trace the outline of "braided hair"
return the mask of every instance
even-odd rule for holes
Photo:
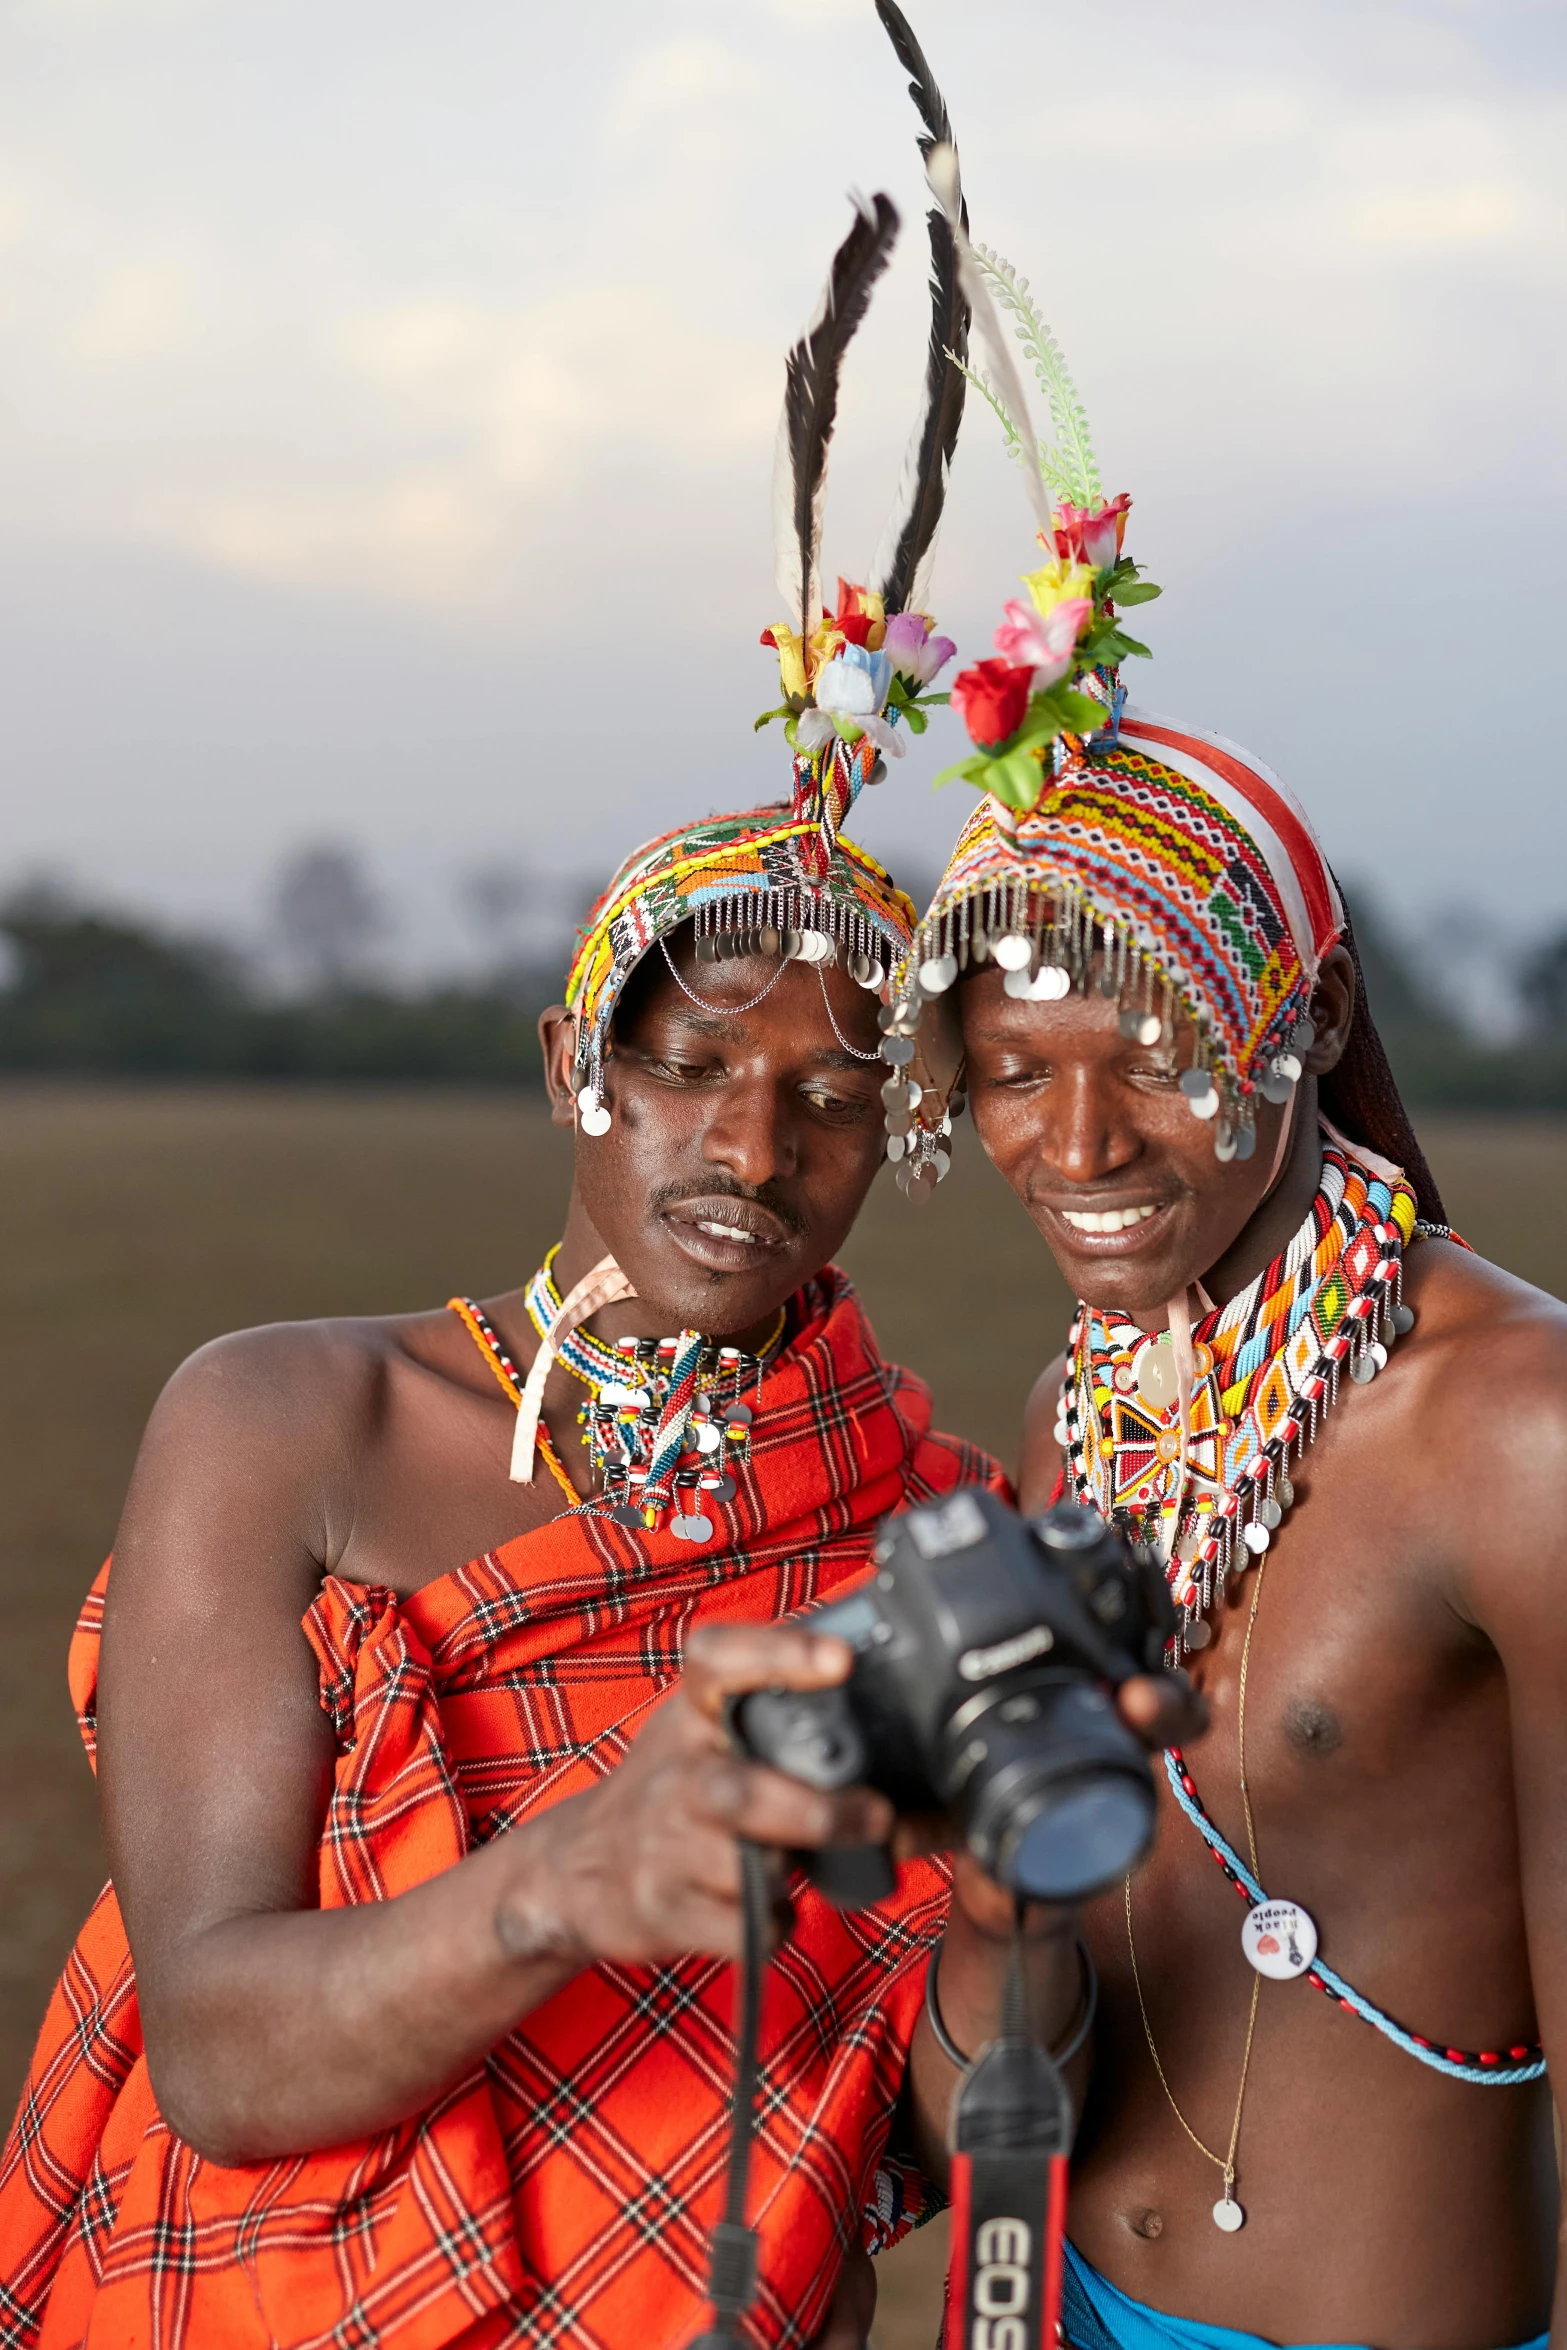
[[[1403,1168],[1414,1190],[1419,1217],[1426,1222],[1448,1223],[1439,1189],[1411,1125],[1369,1006],[1365,979],[1351,921],[1346,913],[1341,942],[1348,950],[1354,967],[1355,1001],[1344,1052],[1334,1068],[1318,1078],[1318,1096],[1322,1109],[1348,1140],[1360,1142]]]

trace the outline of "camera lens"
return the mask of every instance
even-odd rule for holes
[[[1134,1864],[1152,1839],[1155,1811],[1153,1782],[1145,1755],[1100,1689],[1080,1678],[1057,1674],[985,1691],[960,1710],[947,1726],[944,1742],[945,1793],[964,1823],[970,1848],[991,1875],[1029,1900],[1078,1900],[1108,1884]]]
[[[1004,1882],[1030,1900],[1077,1900],[1126,1872],[1140,1856],[1149,1838],[1152,1808],[1146,1792],[1130,1779],[1089,1779],[1072,1788],[1056,1790],[1015,1837],[1001,1861]]]

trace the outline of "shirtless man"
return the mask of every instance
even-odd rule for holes
[[[916,964],[962,945],[968,964],[954,991],[977,1134],[1092,1313],[1033,1389],[1022,1470],[1022,1506],[1042,1508],[1060,1483],[1166,1545],[1190,1632],[1185,1649],[1212,1725],[1167,1786],[1154,1857],[1135,1883],[1091,1903],[1081,1920],[1103,1984],[1094,2065],[1072,2171],[1066,2335],[1078,2344],[1261,2340],[1459,2350],[1567,2335],[1550,2096],[1540,2063],[1567,2035],[1567,1631],[1563,1608],[1567,1318],[1557,1304],[1446,1239],[1440,1202],[1391,1084],[1321,850],[1281,787],[1230,745],[1127,715],[1115,746],[1096,745],[1014,830],[985,805],[969,825],[915,948]],[[1363,1323],[1327,1296],[1265,1395],[1248,1392],[1300,1315],[1269,1324],[1261,1308],[1301,1296],[1348,1230],[1335,1276],[1369,1301]],[[1377,2012],[1378,2029],[1292,1971],[1311,1937],[1323,1968]],[[1253,1971],[1240,1930],[1259,1891],[1293,1908],[1250,1929],[1272,1973]],[[1239,1074],[1267,1080],[1246,1156]],[[1398,1288],[1385,1282],[1416,1211],[1435,1228],[1411,1239]],[[1334,1238],[1334,1157],[1351,1182]],[[1175,1365],[1186,1352],[1186,1464]],[[1244,1474],[1272,1427],[1267,1478]],[[1233,1865],[1212,1865],[1200,1809]]]

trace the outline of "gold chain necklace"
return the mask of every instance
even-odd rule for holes
[[[1234,2195],[1235,2163],[1261,1986],[1261,1974],[1254,1971],[1244,2053],[1227,2152],[1222,2156],[1213,2151],[1195,2132],[1180,2110],[1160,2060],[1143,1992],[1136,1955],[1132,1913],[1132,1880],[1129,1873],[1125,1880],[1125,1911],[1130,1961],[1146,2041],[1159,2080],[1174,2116],[1190,2142],[1223,2174],[1224,2194],[1213,2208],[1214,2223],[1227,2234],[1244,2225],[1245,2211]],[[1239,1772],[1252,1877],[1260,1876],[1245,1760],[1245,1708],[1250,1650],[1260,1599],[1267,1556],[1259,1556],[1240,1669],[1238,1705]]]

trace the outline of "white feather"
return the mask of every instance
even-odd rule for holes
[[[1022,466],[1025,488],[1047,545],[1053,546],[1055,521],[1052,496],[1042,470],[1038,440],[1030,418],[1027,396],[1013,353],[1011,341],[988,290],[984,274],[961,224],[956,150],[944,144],[933,149],[927,164],[927,179],[952,228],[963,291],[971,307],[974,326],[982,342],[1003,403],[1017,428],[1022,442]]]
[[[790,626],[803,637],[813,632],[819,613],[819,567],[813,565],[810,587],[817,609],[807,624],[800,610],[800,565],[798,541],[795,534],[793,466],[787,402],[780,413],[775,443],[772,490],[775,561],[774,582]]]

